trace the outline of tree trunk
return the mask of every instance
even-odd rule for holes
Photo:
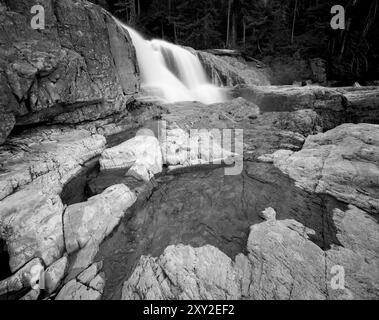
[[[291,40],[291,44],[293,44],[294,40],[294,33],[295,29],[296,17],[298,4],[298,0],[295,1],[294,13],[293,18],[292,31]]]
[[[243,48],[246,49],[246,19],[247,18],[243,17]]]
[[[232,17],[232,21],[231,40],[231,44],[232,48],[235,48],[237,44],[237,25],[236,27],[237,22],[236,20],[236,16],[235,12],[233,12]]]
[[[231,15],[231,11],[233,0],[228,0],[228,8],[227,29],[226,48],[230,46],[230,25]]]

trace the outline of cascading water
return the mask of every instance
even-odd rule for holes
[[[197,57],[189,51],[181,47],[162,40],[154,40],[150,41],[146,40],[137,32],[133,29],[117,21],[119,25],[127,31],[132,39],[133,44],[136,50],[142,81],[142,89],[149,94],[157,96],[168,102],[189,101],[198,101],[207,104],[225,101],[225,97],[221,89],[211,84],[208,80],[205,71]]]

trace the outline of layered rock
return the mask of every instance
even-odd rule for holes
[[[15,124],[22,126],[40,123],[78,123],[88,120],[102,119],[125,109],[128,96],[138,91],[138,71],[134,50],[128,35],[118,27],[110,14],[97,6],[85,1],[70,0],[58,1],[43,1],[46,18],[46,27],[42,33],[30,27],[30,4],[24,0],[6,1],[6,7],[2,6],[0,16],[2,28],[1,37],[0,82],[1,92],[0,119],[6,120],[6,126],[0,125],[1,144]]]

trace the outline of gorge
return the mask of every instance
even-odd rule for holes
[[[379,87],[274,86],[270,85],[271,69],[221,51],[199,51],[160,40],[147,40],[99,6],[83,0],[38,1],[45,7],[47,27],[42,33],[29,28],[29,2],[25,0],[0,0],[0,299],[45,300],[232,299],[255,300],[315,299],[326,300],[355,299],[379,299]],[[242,153],[233,142],[229,148],[216,132],[227,132],[235,142],[238,130],[243,130]],[[345,288],[332,287],[333,269],[337,265],[345,269]],[[44,269],[45,287],[31,286],[32,271],[36,266]],[[243,162],[242,172],[234,175],[224,174],[237,158]]]

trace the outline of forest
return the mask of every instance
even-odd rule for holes
[[[379,79],[379,0],[211,0],[94,0],[92,1],[103,6],[124,22],[134,27],[145,36],[162,38],[180,45],[189,46],[199,49],[221,48],[238,49],[246,56],[261,60],[269,65],[279,61],[286,63],[305,59],[322,58],[328,63],[329,78],[347,81],[361,81]],[[331,9],[336,4],[342,5],[346,12],[346,26],[344,30],[333,30],[329,24],[332,18]]]

